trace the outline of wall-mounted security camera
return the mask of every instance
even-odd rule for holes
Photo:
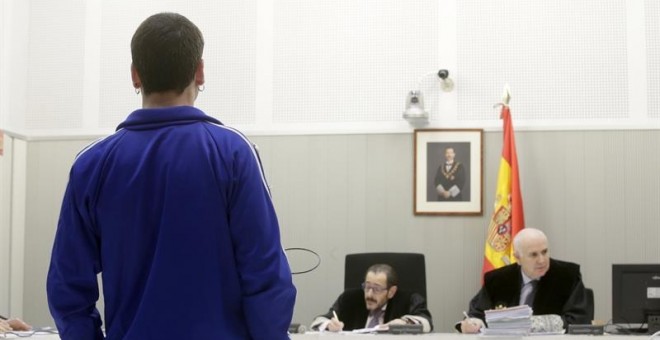
[[[407,120],[412,123],[423,123],[427,122],[429,117],[428,112],[425,111],[424,106],[424,102],[422,92],[417,90],[415,91],[410,91],[407,96],[406,103],[406,109],[403,113],[403,118]]]
[[[451,92],[454,88],[454,84],[453,80],[449,77],[449,71],[445,69],[440,69],[437,74],[438,76],[441,80],[441,89],[445,92]]]
[[[429,123],[429,114],[424,107],[424,101],[422,93],[420,89],[423,80],[429,77],[435,77],[436,75],[441,79],[440,86],[441,90],[445,92],[451,92],[454,87],[454,82],[449,76],[449,71],[445,69],[441,69],[438,71],[429,73],[419,79],[416,88],[408,93],[406,100],[406,107],[402,117],[413,125],[421,126]]]

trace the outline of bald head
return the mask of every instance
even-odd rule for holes
[[[547,244],[547,238],[545,234],[541,230],[532,228],[524,228],[515,235],[513,242],[514,253],[515,252],[523,251],[524,247],[531,242],[536,241],[543,241]]]
[[[549,268],[549,254],[547,236],[540,230],[532,228],[525,228],[517,233],[513,240],[514,256],[522,268],[523,272],[531,279],[537,279],[543,276]]]

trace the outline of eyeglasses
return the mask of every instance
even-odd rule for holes
[[[365,282],[361,284],[361,288],[366,292],[370,291],[371,289],[374,293],[379,294],[384,292],[388,290],[388,287],[383,287],[378,285],[370,284],[369,284]]]

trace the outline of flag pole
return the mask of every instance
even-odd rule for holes
[[[524,228],[524,218],[522,198],[519,182],[519,172],[515,145],[515,141],[509,106],[511,95],[508,84],[505,84],[501,102],[493,106],[501,108],[500,117],[503,121],[503,139],[502,154],[500,160],[493,213],[489,222],[487,236],[484,249],[484,259],[482,271],[482,284],[485,275],[488,271],[508,265],[516,261],[512,244],[516,234]]]

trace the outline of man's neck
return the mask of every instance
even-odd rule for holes
[[[534,279],[525,274],[521,267],[521,273],[523,280],[523,284],[525,284],[529,282],[534,280],[538,280],[539,278]]]
[[[179,106],[193,106],[197,95],[197,89],[193,86],[189,86],[181,93],[177,93],[176,91],[156,92],[151,93],[142,97],[142,108],[157,108]]]
[[[370,314],[373,313],[381,311],[385,311],[387,307],[387,303],[384,304],[384,305],[375,309],[370,311]]]

